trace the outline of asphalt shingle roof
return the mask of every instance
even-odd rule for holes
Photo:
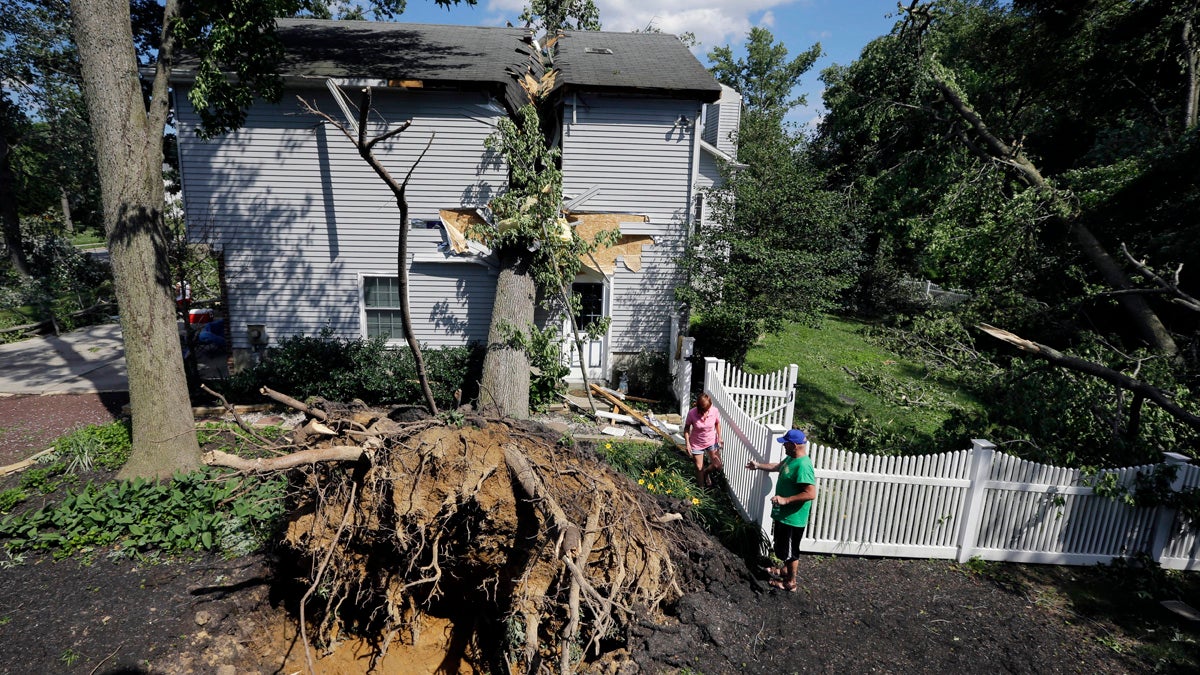
[[[285,78],[357,78],[422,81],[427,86],[458,86],[481,87],[503,97],[510,110],[519,109],[527,100],[513,73],[525,73],[532,64],[528,30],[517,28],[304,19],[278,19],[277,34],[286,49],[279,73]],[[718,99],[722,90],[716,81],[677,38],[668,34],[567,31],[555,44],[555,65],[561,70],[555,90],[635,92],[712,102]],[[178,64],[177,74],[184,75],[195,68],[195,59],[185,55]]]
[[[555,64],[561,71],[558,87],[565,90],[599,90],[643,92],[678,98],[693,98],[712,103],[720,97],[721,89],[716,80],[674,35],[658,33],[625,33],[586,31],[567,31],[555,44]]]

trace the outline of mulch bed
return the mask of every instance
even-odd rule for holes
[[[715,673],[858,672],[899,673],[921,672],[1106,673],[1151,672],[1151,666],[1106,647],[1099,638],[1118,631],[1105,618],[1081,616],[1061,603],[1047,603],[1020,584],[1005,584],[945,561],[806,556],[800,561],[801,589],[796,594],[772,590],[737,558],[711,540],[687,542],[676,562],[686,594],[671,608],[666,625],[638,622],[629,633],[627,657],[606,662],[609,672],[638,673],[680,672]],[[270,559],[260,556],[229,560],[207,555],[166,562],[109,558],[101,550],[90,560],[56,561],[32,554],[21,565],[0,567],[0,673],[284,673],[285,659],[296,657],[294,637],[279,629],[286,594],[296,589],[279,585]],[[0,398],[5,463],[22,459],[73,427],[112,419],[120,405],[96,395]],[[36,428],[40,434],[15,443],[8,430]],[[11,416],[22,411],[41,421],[25,423]],[[1054,570],[1043,576],[1069,575],[1071,568],[1038,568]],[[1198,638],[1195,627],[1180,626],[1185,636]]]
[[[120,418],[122,409],[129,401],[128,393],[124,392],[107,393],[0,396],[0,467],[17,462],[49,447],[55,439],[73,430],[91,424],[106,424]]]

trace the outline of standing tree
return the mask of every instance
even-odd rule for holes
[[[706,200],[713,222],[700,225],[692,236],[684,262],[690,282],[677,295],[694,309],[704,326],[696,333],[704,351],[740,361],[759,334],[779,329],[785,317],[813,320],[833,307],[839,293],[852,282],[856,256],[856,238],[844,196],[824,188],[825,177],[811,162],[808,141],[802,133],[783,122],[788,111],[805,101],[790,94],[821,52],[818,44],[789,61],[787,50],[767,29],[753,28],[749,35],[746,60],[734,60],[730,47],[718,47],[709,54],[716,79],[744,93],[746,105],[738,136],[737,166],[724,167],[724,187],[709,191]]]
[[[255,98],[278,99],[281,83],[274,70],[282,51],[273,34],[274,17],[294,14],[320,4],[319,0],[277,0],[231,5],[220,0],[167,1],[161,6],[154,0],[76,0],[71,3],[72,24],[82,66],[84,89],[97,150],[105,225],[120,306],[128,367],[133,429],[133,452],[121,475],[160,477],[199,466],[200,458],[176,328],[169,260],[169,235],[163,219],[163,135],[169,112],[169,76],[181,48],[201,58],[189,98],[200,113],[205,134],[212,135],[238,127]],[[386,17],[403,10],[404,0],[376,0],[376,10]],[[153,76],[145,90],[138,73],[141,68],[152,69]],[[435,0],[444,6],[458,0]],[[136,33],[131,18],[139,20]]]
[[[601,26],[598,8],[593,0],[531,0],[530,4],[525,7],[518,20],[537,33],[553,36],[560,30],[600,30]]]

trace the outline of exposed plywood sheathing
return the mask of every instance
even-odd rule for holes
[[[455,254],[464,254],[472,252],[467,243],[468,238],[467,233],[472,226],[482,226],[487,224],[474,208],[461,208],[457,209],[439,209],[439,215],[447,235],[448,243]]]
[[[642,247],[656,243],[651,236],[622,234],[614,245],[596,250],[591,254],[580,257],[582,262],[586,267],[600,272],[607,276],[611,276],[615,270],[617,258],[621,258],[627,268],[634,272],[639,272],[641,268]],[[576,213],[567,215],[579,238],[587,242],[594,242],[598,234],[605,231],[615,230],[619,231],[622,223],[645,223],[649,221],[647,216],[635,214],[611,213]]]

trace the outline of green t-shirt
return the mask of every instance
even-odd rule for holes
[[[782,497],[791,497],[803,491],[806,485],[815,484],[815,472],[810,458],[806,455],[798,458],[785,457],[780,464],[775,494]],[[812,500],[801,502],[774,506],[772,510],[772,519],[781,523],[795,527],[807,527]]]

